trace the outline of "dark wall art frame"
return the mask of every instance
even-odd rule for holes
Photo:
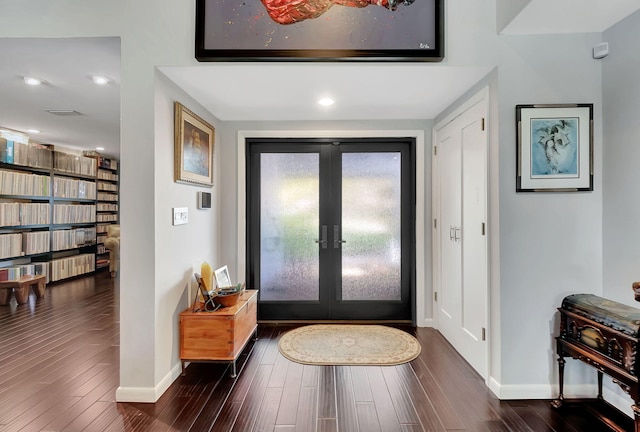
[[[550,104],[516,105],[517,148],[516,175],[516,192],[562,192],[593,191],[593,104]]]
[[[240,2],[233,0],[196,0],[195,58],[202,62],[229,61],[397,61],[432,62],[441,61],[444,56],[444,0],[353,0],[349,3],[359,7],[351,7],[335,3],[331,0],[291,0],[286,7],[268,7],[272,3],[282,6],[283,1],[267,0],[253,0],[249,2]]]

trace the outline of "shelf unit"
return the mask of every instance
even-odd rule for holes
[[[96,242],[97,164],[94,159],[74,154],[54,150],[53,146],[23,144],[0,138],[0,281],[15,279],[21,276],[43,274],[47,276],[47,282],[53,282],[95,271]]]
[[[119,224],[119,164],[118,160],[99,157],[97,159],[98,166],[97,177],[97,238],[96,265],[97,269],[104,268],[109,266],[109,253],[104,246],[104,240],[106,237],[108,225]]]

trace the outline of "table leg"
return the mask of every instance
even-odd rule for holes
[[[39,280],[36,285],[33,286],[34,293],[36,294],[36,298],[43,298],[45,293],[46,283],[45,279],[44,278],[40,280]]]
[[[552,407],[556,408],[560,408],[562,405],[564,400],[563,391],[564,372],[564,368],[566,361],[560,354],[558,359],[559,375],[559,394],[558,398],[551,403]]]
[[[637,400],[636,402],[632,407],[634,414],[634,431],[636,432],[640,432],[640,408],[637,403]]]
[[[0,288],[0,305],[7,305],[9,302],[11,297],[12,289],[13,288]]]
[[[30,286],[26,284],[19,284],[18,286],[14,288],[14,293],[16,300],[18,304],[24,304],[28,302],[29,292]]]
[[[230,377],[232,378],[236,378],[237,375],[236,370],[236,362],[234,359],[231,364],[231,368],[232,368]]]
[[[597,376],[598,384],[598,390],[597,399],[602,400],[603,400],[602,390],[603,386],[603,372],[599,370],[598,371],[598,378]]]

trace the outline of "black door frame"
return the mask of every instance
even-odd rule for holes
[[[259,303],[258,316],[260,320],[296,321],[353,320],[371,320],[370,316],[375,315],[378,320],[405,322],[413,320],[416,314],[416,139],[412,137],[351,138],[245,138],[246,153],[246,278],[248,285],[259,289],[257,277],[259,270],[260,233],[259,218],[250,217],[260,211],[259,194],[251,195],[251,189],[259,186],[260,177],[259,156],[268,145],[267,152],[291,152],[291,145],[295,144],[298,152],[320,152],[321,162],[328,165],[327,156],[330,161],[334,146],[340,145],[341,152],[359,152],[358,146],[366,145],[366,151],[390,151],[388,144],[400,144],[402,156],[403,172],[401,188],[402,192],[401,202],[408,207],[403,209],[402,234],[403,251],[402,259],[402,274],[403,297],[408,296],[408,301],[403,308],[402,316],[398,316],[398,305],[403,302],[376,302],[338,301],[341,294],[340,280],[325,279],[320,281],[321,298],[317,301],[309,302],[300,301]],[[328,205],[322,205],[327,200],[342,200],[334,193],[340,189],[330,186],[321,194],[321,220],[340,220],[341,214],[331,214]],[[341,170],[341,158],[334,158],[329,171]],[[340,270],[341,262],[339,254],[333,254],[332,268]],[[286,312],[287,319],[275,318],[270,309],[277,309]],[[330,315],[312,313],[320,304]],[[341,271],[334,271],[335,278],[340,278]],[[337,289],[327,288],[327,284],[337,286]],[[327,172],[328,179],[323,179],[330,182],[331,172]],[[367,308],[354,308],[354,303]],[[327,298],[329,294],[335,295],[337,299]],[[259,152],[253,150],[262,144]],[[326,149],[321,152],[320,147]]]

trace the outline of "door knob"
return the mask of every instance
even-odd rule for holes
[[[347,242],[345,241],[340,239],[340,230],[339,225],[334,225],[334,248],[337,249],[340,247],[340,244],[345,243]]]
[[[327,247],[327,227],[326,225],[322,225],[321,230],[321,238],[315,240],[315,243],[320,244],[322,249],[326,249]]]

